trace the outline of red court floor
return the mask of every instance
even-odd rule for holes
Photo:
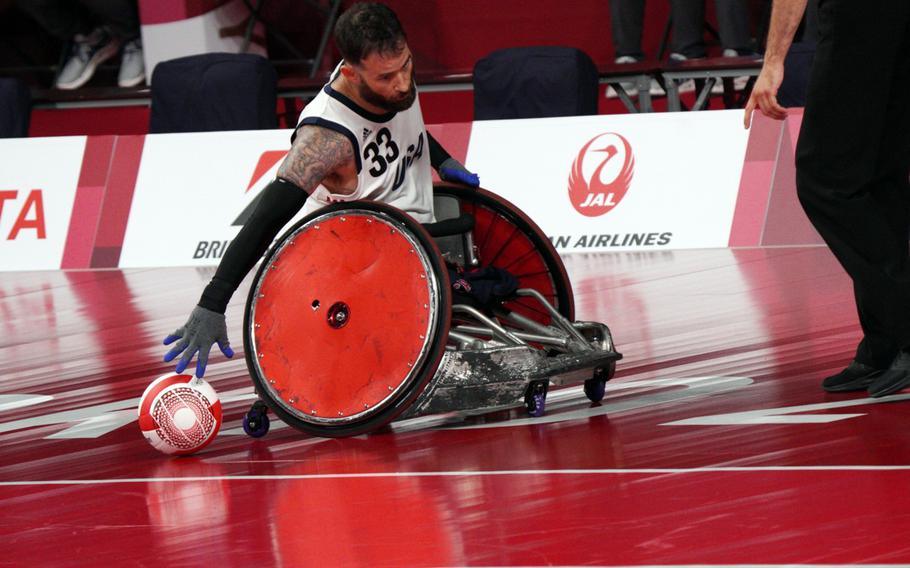
[[[212,271],[208,268],[8,273],[0,278],[0,566],[332,566],[569,565],[664,566],[894,565],[910,561],[910,393],[873,401],[861,393],[831,396],[819,389],[819,380],[847,363],[860,336],[849,283],[825,247],[595,254],[565,257],[575,291],[578,318],[608,322],[624,357],[601,405],[590,404],[578,387],[550,393],[547,416],[531,420],[519,411],[444,424],[425,421],[396,423],[390,432],[348,439],[313,439],[277,423],[266,438],[253,441],[238,429],[253,394],[243,359],[213,358],[206,376],[221,395],[227,421],[215,442],[196,457],[173,459],[157,453],[143,440],[135,421],[135,405],[146,384],[164,372],[162,337],[182,323]],[[233,345],[240,350],[244,287],[228,310]]]

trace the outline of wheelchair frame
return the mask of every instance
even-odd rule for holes
[[[512,204],[488,191],[437,183],[436,196],[457,202],[456,214],[469,216],[473,227],[468,231],[431,238],[427,229],[399,210],[376,202],[337,203],[309,215],[285,233],[262,262],[248,297],[244,325],[244,343],[248,365],[259,399],[244,418],[244,429],[255,438],[268,432],[267,408],[300,431],[327,437],[353,436],[376,430],[395,419],[450,412],[476,414],[524,405],[531,416],[543,415],[548,387],[583,383],[587,397],[598,403],[621,355],[615,349],[609,327],[599,322],[573,322],[574,308],[571,286],[560,258],[539,227]],[[521,287],[512,298],[497,305],[484,307],[454,304],[444,258],[495,265],[515,273]],[[389,273],[400,272],[406,289],[402,298],[389,295]],[[397,315],[410,309],[408,320],[381,313],[388,302]],[[307,273],[298,287],[288,264]],[[343,258],[349,248],[363,260]],[[319,352],[325,346],[336,348],[336,355]],[[330,308],[317,315],[323,297]],[[365,320],[385,323],[369,326]],[[315,362],[323,356],[335,360]]]

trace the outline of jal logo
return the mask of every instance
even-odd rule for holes
[[[593,217],[602,215],[613,209],[623,198],[629,189],[634,173],[634,156],[629,142],[622,136],[616,133],[608,132],[595,136],[582,147],[574,161],[568,181],[569,197],[575,209],[585,216]]]

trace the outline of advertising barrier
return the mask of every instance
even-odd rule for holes
[[[33,270],[60,268],[69,230],[86,141],[85,136],[29,139],[0,139],[0,231],[0,270]]]
[[[800,114],[780,123],[759,117],[750,132],[741,128],[742,111],[720,111],[493,121],[428,126],[428,130],[458,159],[480,175],[482,186],[510,200],[537,222],[561,253],[818,243],[818,238],[797,206],[792,161]],[[0,270],[23,270],[216,265],[252,210],[260,191],[272,180],[289,147],[290,130],[0,140]]]
[[[151,135],[147,136],[120,262],[121,267],[210,265],[218,263],[228,244],[241,228],[259,193],[275,176],[277,170],[289,147],[290,131],[280,130],[249,131]]]
[[[480,174],[484,186],[515,203],[543,228],[559,252],[585,252],[611,250],[718,247],[727,246],[748,134],[741,126],[741,112],[688,113],[581,117],[549,119],[474,122],[467,165]]]

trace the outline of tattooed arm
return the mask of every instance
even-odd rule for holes
[[[340,133],[316,125],[304,125],[299,128],[291,149],[278,171],[278,177],[292,183],[309,194],[325,179],[337,171],[354,163],[354,150],[349,140]]]

